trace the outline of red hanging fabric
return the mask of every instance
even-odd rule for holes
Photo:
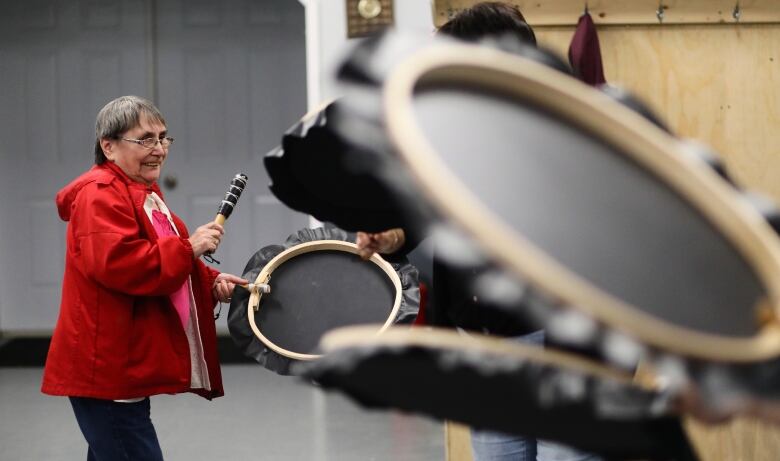
[[[599,42],[595,25],[590,14],[586,12],[580,18],[570,45],[569,52],[569,61],[579,79],[588,84],[596,86],[606,83],[604,76]]]

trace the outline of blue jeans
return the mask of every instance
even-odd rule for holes
[[[492,431],[471,429],[471,442],[474,461],[601,461],[601,457],[580,452],[568,447],[555,443],[522,436]],[[544,341],[544,331],[540,330],[524,336],[509,339],[527,343],[542,345]]]
[[[75,397],[69,397],[79,426],[89,446],[87,460],[92,461],[137,460],[162,461],[163,457],[154,427],[150,418],[150,402],[148,398],[136,403],[123,403],[99,399]]]

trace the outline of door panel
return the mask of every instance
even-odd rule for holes
[[[290,232],[307,224],[307,217],[288,210],[270,196],[261,156],[279,141],[282,133],[305,109],[304,10],[297,2],[282,0],[269,1],[95,0],[68,1],[34,0],[22,2],[4,2],[0,25],[0,192],[5,199],[0,201],[0,331],[7,333],[49,333],[56,323],[63,266],[65,224],[58,219],[53,199],[58,190],[93,164],[94,120],[97,112],[107,101],[126,93],[156,99],[176,140],[164,173],[178,177],[178,188],[164,191],[172,210],[183,217],[191,229],[213,219],[229,181],[240,170],[250,177],[249,186],[227,226],[227,235],[216,256],[223,262],[219,269],[239,274],[249,257],[261,246],[283,240]]]
[[[59,220],[53,200],[58,189],[90,166],[93,160],[94,118],[97,111],[108,99],[124,93],[146,94],[147,71],[145,45],[146,30],[145,3],[140,1],[100,1],[62,2],[54,0],[37,0],[28,2],[5,2],[0,20],[0,167],[0,193],[7,198],[0,206],[0,259],[0,327],[4,332],[27,333],[49,332],[54,326],[58,312],[64,253],[64,223]]]
[[[236,173],[243,172],[249,177],[248,185],[226,225],[226,234],[215,256],[222,263],[215,268],[240,275],[246,263],[255,251],[265,245],[283,242],[291,232],[307,225],[307,217],[286,208],[271,195],[267,187],[269,181],[262,163],[263,155],[279,143],[282,133],[304,113],[306,108],[304,9],[298,2],[286,0],[233,0],[220,3],[174,0],[158,3],[158,89],[160,108],[165,115],[171,134],[177,141],[171,149],[163,174],[177,177],[177,187],[163,191],[169,206],[186,221],[191,230],[213,219],[230,181]],[[217,326],[226,331],[226,322],[222,318]]]

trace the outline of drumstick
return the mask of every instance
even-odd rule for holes
[[[247,183],[248,177],[242,173],[237,173],[230,182],[230,184],[224,198],[219,205],[218,212],[215,218],[214,222],[220,225],[223,225],[232,212]],[[209,250],[204,253],[203,257],[209,262],[219,264],[219,261],[212,257],[214,251]]]
[[[246,187],[248,177],[242,173],[237,173],[231,181],[227,192],[219,207],[217,216],[215,218],[215,222],[221,225],[223,225],[232,212],[245,187]]]

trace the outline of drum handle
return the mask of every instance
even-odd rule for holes
[[[271,292],[270,285],[262,283],[249,283],[247,284],[243,284],[237,285],[243,288],[252,293],[257,291],[266,294]]]
[[[660,392],[664,390],[664,382],[656,370],[647,359],[640,359],[633,374],[633,383],[643,389],[655,392]]]
[[[262,294],[267,294],[271,292],[271,288],[269,284],[270,276],[264,280],[265,283],[260,283],[260,282],[238,285],[247,290],[251,293],[249,303],[252,308],[256,313],[259,309],[260,301]]]

